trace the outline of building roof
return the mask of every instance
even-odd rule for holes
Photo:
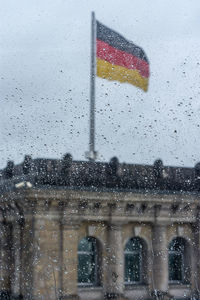
[[[164,166],[161,160],[156,160],[153,165],[145,165],[120,163],[115,156],[107,163],[101,162],[73,161],[71,154],[67,154],[61,159],[34,159],[26,155],[24,160],[21,164],[16,165],[10,160],[5,169],[0,171],[0,190],[2,193],[13,190],[19,187],[27,188],[28,187],[55,188],[60,187],[82,189],[99,189],[130,190],[137,190],[143,192],[149,191],[190,192],[194,191],[196,192],[200,191],[200,163],[193,168],[178,167]]]

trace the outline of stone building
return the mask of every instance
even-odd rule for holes
[[[200,299],[200,217],[199,213],[200,183],[200,165],[198,164],[193,168],[165,167],[159,159],[151,166],[119,163],[116,157],[108,163],[73,161],[71,155],[67,154],[62,160],[44,159],[32,159],[28,155],[22,164],[14,165],[11,161],[0,174],[1,203],[0,208],[0,283],[1,299],[32,299],[36,300],[71,299],[91,300],[114,299]]]

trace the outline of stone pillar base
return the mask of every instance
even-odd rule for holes
[[[23,296],[21,294],[19,295],[12,295],[10,299],[13,300],[23,300]]]
[[[167,300],[171,299],[170,294],[169,296],[168,292],[157,290],[153,290],[155,291],[152,291],[151,295],[153,300]]]
[[[126,300],[126,299],[123,295],[115,293],[106,293],[104,296],[104,300]]]
[[[66,296],[62,296],[58,299],[61,300],[79,300],[80,299],[78,295],[64,295]]]

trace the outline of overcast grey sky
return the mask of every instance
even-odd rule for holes
[[[161,158],[166,165],[194,166],[200,159],[200,0],[104,0],[0,0],[0,103],[1,107],[0,160],[0,167],[4,167],[9,158],[17,163],[21,162],[25,154],[30,154],[34,158],[38,157],[61,158],[65,152],[71,152],[74,159],[84,159],[84,152],[88,150],[89,120],[89,99],[90,43],[90,28],[91,10],[95,11],[98,20],[120,33],[144,49],[149,59],[151,73],[149,91],[145,93],[131,85],[112,82],[97,78],[96,83],[96,145],[101,161],[109,160],[112,156],[118,156],[120,161],[152,164],[156,158]]]

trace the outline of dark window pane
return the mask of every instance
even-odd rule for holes
[[[94,256],[85,254],[80,254],[78,257],[78,282],[81,283],[93,283],[95,280],[95,265]]]
[[[135,254],[125,254],[125,282],[138,282],[140,281],[141,265],[141,257],[139,253]]]
[[[130,239],[127,243],[125,249],[126,252],[131,252],[133,251],[142,249],[142,245],[139,238],[132,238],[134,239]]]
[[[184,269],[185,249],[185,242],[183,238],[179,237],[178,237],[174,239],[173,239],[169,245],[169,280],[172,281],[176,281],[183,282],[184,280],[185,273],[186,269]]]
[[[171,253],[169,255],[169,280],[172,281],[182,281],[183,279],[183,259],[181,254]]]
[[[78,248],[78,283],[93,284],[97,284],[97,266],[96,261],[97,261],[96,240],[93,238],[85,238],[80,241]]]
[[[79,243],[78,250],[79,251],[89,252],[94,251],[94,244],[93,240],[88,238],[86,238],[82,239]]]
[[[170,251],[176,251],[183,252],[184,250],[184,245],[181,239],[177,238],[178,239],[175,239],[170,243],[169,248]]]
[[[129,283],[134,282],[139,282],[141,281],[142,263],[142,244],[140,238],[136,237],[137,238],[133,238],[128,241],[125,247],[125,282]]]

